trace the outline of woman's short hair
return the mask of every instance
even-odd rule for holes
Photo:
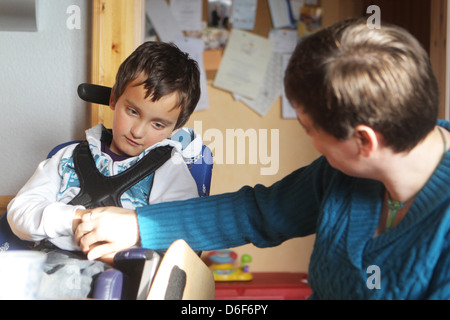
[[[433,73],[428,55],[416,39],[404,29],[393,25],[382,24],[381,29],[370,29],[364,19],[344,21],[322,30],[308,37],[298,44],[291,58],[285,74],[284,84],[287,97],[294,105],[310,116],[315,125],[339,139],[344,140],[351,136],[355,127],[360,124],[367,125],[382,134],[385,144],[397,152],[408,151],[420,142],[436,125],[438,114],[439,98],[437,81]]]

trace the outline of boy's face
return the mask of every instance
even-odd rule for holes
[[[174,129],[182,108],[174,108],[177,102],[178,97],[176,93],[165,96],[158,101],[152,102],[149,97],[145,99],[146,90],[143,85],[135,86],[142,81],[138,78],[128,84],[124,92],[116,102],[111,95],[110,104],[110,108],[115,111],[113,121],[113,138],[110,148],[113,152],[119,155],[137,156],[150,146],[163,140],[171,135]]]

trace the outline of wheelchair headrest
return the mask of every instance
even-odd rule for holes
[[[83,100],[87,102],[95,103],[96,104],[109,105],[109,102],[111,94],[112,88],[93,84],[83,83],[78,86],[78,90],[77,90],[79,97]]]

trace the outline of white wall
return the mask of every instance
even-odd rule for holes
[[[89,106],[78,98],[76,90],[79,83],[90,81],[90,42],[91,0],[37,0],[37,8],[38,32],[10,32],[0,31],[0,195],[14,195],[33,173],[38,164],[47,154],[53,146],[66,141],[83,138],[84,132],[89,126]],[[72,5],[79,6],[80,28],[69,29],[66,22],[74,14],[66,11]]]

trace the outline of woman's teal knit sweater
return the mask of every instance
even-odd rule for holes
[[[291,238],[317,234],[309,268],[309,280],[313,293],[312,298],[325,299],[450,299],[450,151],[445,157],[433,175],[417,196],[404,219],[393,230],[373,238],[378,223],[383,199],[384,187],[380,182],[350,177],[332,168],[323,156],[308,166],[297,170],[270,187],[257,185],[253,188],[246,186],[236,192],[195,199],[148,206],[137,209],[142,246],[154,249],[165,249],[176,239],[184,238],[194,250],[209,250],[233,247],[249,243],[262,247],[276,246]],[[450,131],[450,123],[440,121],[440,125]]]

